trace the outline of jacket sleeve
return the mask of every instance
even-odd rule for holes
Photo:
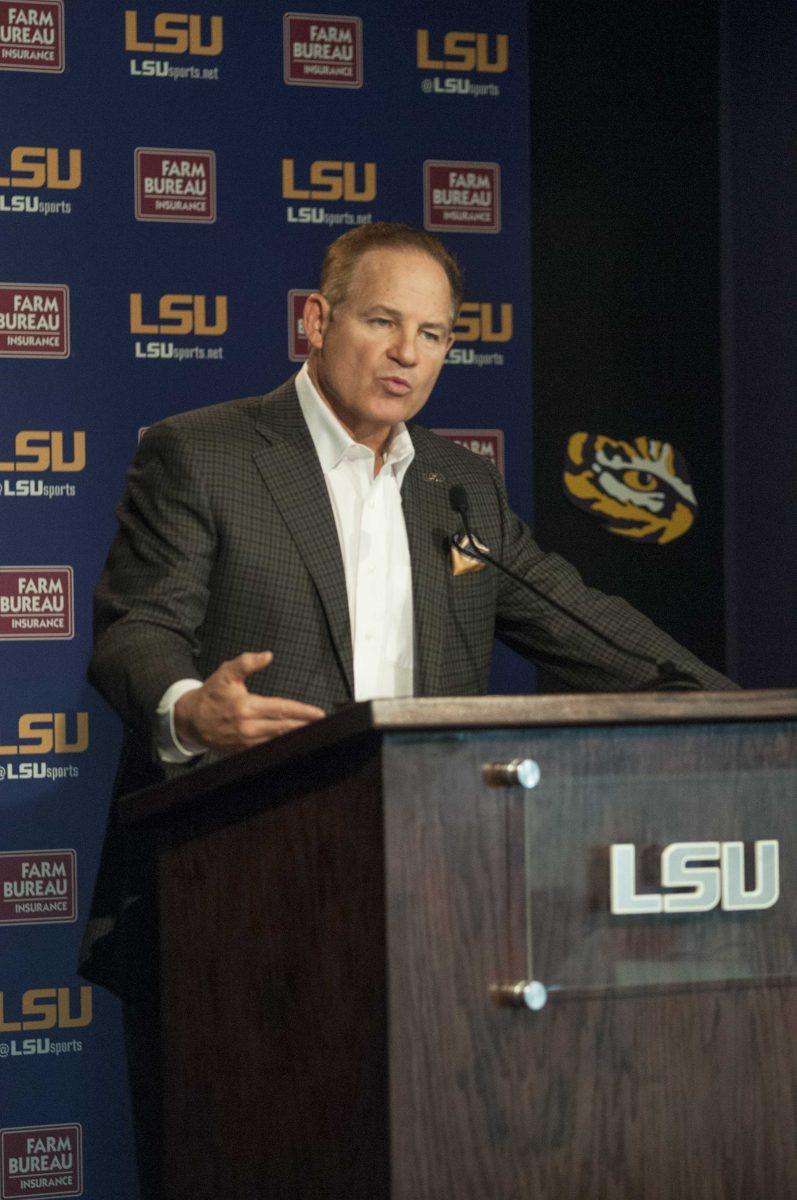
[[[736,684],[701,661],[624,600],[587,587],[576,568],[555,553],[544,553],[534,540],[528,527],[510,510],[503,482],[495,469],[491,468],[501,516],[503,562],[565,611],[530,594],[525,588],[502,575],[497,599],[496,636],[512,648],[554,673],[568,688],[587,691],[621,691],[655,687],[658,670],[655,663],[669,663],[707,690],[736,689]]]
[[[94,595],[94,650],[88,671],[91,681],[124,721],[154,752],[156,706],[169,685],[180,678],[199,677],[196,664],[201,629],[206,610],[217,536],[202,473],[185,436],[167,422],[151,428],[145,435],[129,472],[126,492],[118,508],[119,528]]]

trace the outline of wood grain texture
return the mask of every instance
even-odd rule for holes
[[[559,726],[699,722],[797,720],[797,689],[770,689],[755,691],[544,695],[536,696],[439,697],[422,699],[380,700],[349,705],[325,719],[263,745],[197,768],[168,782],[133,793],[120,802],[120,816],[124,823],[137,824],[160,819],[168,810],[183,807],[195,809],[203,795],[211,795],[218,789],[244,783],[291,763],[300,764],[308,754],[340,748],[345,742],[355,742],[370,733],[412,728],[433,730],[488,729]]]
[[[793,986],[676,989],[657,995],[623,991],[624,966],[660,960],[664,965],[723,951],[740,925],[758,977],[789,962],[793,974],[795,898],[791,886],[780,909],[743,915],[710,913],[687,919],[614,919],[606,911],[608,874],[594,871],[594,852],[614,840],[741,839],[782,835],[792,863],[797,743],[794,727],[739,727],[720,731],[703,727],[526,731],[460,738],[392,737],[385,750],[386,771],[393,781],[386,812],[389,909],[391,1110],[395,1153],[393,1200],[685,1200],[792,1200],[797,1176],[795,1085],[797,1081],[797,993]],[[564,970],[571,981],[610,983],[593,996],[554,996],[540,1013],[495,1007],[488,998],[491,979],[525,974],[524,948],[515,929],[505,956],[504,923],[516,918],[522,822],[507,816],[508,791],[479,787],[481,762],[528,756],[538,759],[543,779],[525,802],[543,809],[529,824],[535,975],[548,983]]]
[[[797,1175],[797,991],[782,979],[795,971],[794,812],[797,765],[797,721],[774,719],[707,723],[695,708],[685,721],[569,722],[461,730],[436,726],[440,712],[411,729],[373,710],[332,744],[310,739],[304,758],[288,747],[257,777],[236,773],[200,794],[193,809],[174,797],[162,806],[160,876],[169,1200],[344,1200],[793,1200]],[[614,840],[655,848],[674,840],[747,840],[780,837],[784,855],[782,901],[768,912],[634,920],[608,916],[605,847]],[[727,965],[742,956],[758,986],[716,987],[716,980],[668,991],[626,989],[643,964],[701,963],[714,955]],[[539,1013],[497,1007],[490,987],[526,978],[529,894],[534,974],[566,988]],[[487,785],[482,765],[532,756],[541,766],[541,783],[533,791]]]

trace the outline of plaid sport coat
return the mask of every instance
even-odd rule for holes
[[[95,646],[89,678],[121,717],[128,731],[115,793],[121,794],[188,767],[162,767],[157,763],[155,709],[168,686],[180,677],[206,678],[220,663],[248,650],[273,650],[273,664],[247,681],[251,691],[297,699],[329,709],[353,699],[352,644],[345,579],[334,518],[322,471],[291,380],[269,395],[241,399],[168,418],[146,432],[129,473],[127,491],[118,509],[119,529],[95,594]],[[526,525],[510,511],[501,476],[489,462],[411,423],[415,457],[403,481],[402,500],[412,564],[416,695],[475,695],[487,690],[494,636],[556,673],[566,687],[589,691],[634,689],[652,681],[656,671],[636,654],[677,662],[709,689],[734,685],[698,660],[621,599],[588,588],[572,565],[538,547]],[[120,909],[130,916],[129,897],[147,889],[140,855],[132,859],[112,812],[85,949],[110,944]],[[451,537],[462,528],[448,495],[455,483],[468,490],[471,528],[496,557],[567,609],[605,633],[615,646],[586,630],[491,567],[456,576],[451,569]],[[88,970],[89,976],[124,991],[115,969]]]

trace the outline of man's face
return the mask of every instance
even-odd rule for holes
[[[346,297],[331,314],[327,301],[316,292],[307,301],[304,317],[306,333],[313,352],[309,369],[321,394],[354,439],[380,450],[391,427],[414,416],[427,402],[451,343],[451,292],[445,271],[434,259],[414,249],[382,248],[367,251],[356,264]]]

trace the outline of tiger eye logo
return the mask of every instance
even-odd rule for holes
[[[697,503],[683,456],[668,443],[642,437],[629,441],[615,440],[606,436],[579,432],[569,438],[563,479],[566,495],[575,505],[599,518],[611,533],[641,542],[667,543],[683,535],[693,524]]]

